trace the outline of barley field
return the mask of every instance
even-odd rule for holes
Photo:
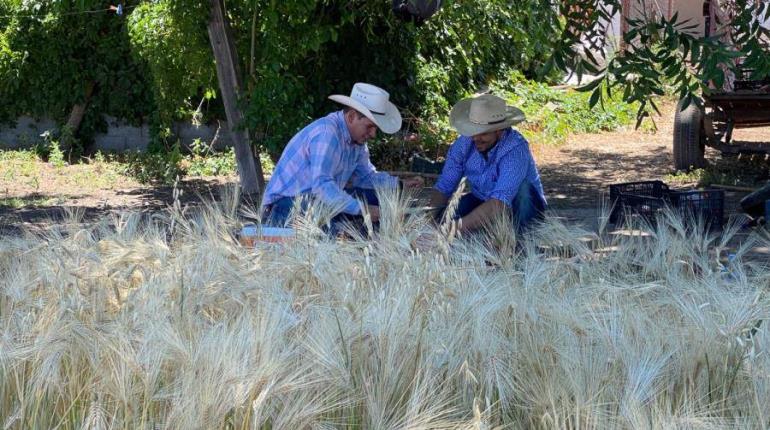
[[[770,244],[768,233],[758,232],[727,253],[727,244],[739,228],[730,223],[721,236],[705,233],[670,214],[644,233],[610,234],[603,224],[593,233],[551,219],[529,234],[517,238],[501,220],[485,235],[460,237],[448,223],[435,228],[425,218],[404,216],[404,197],[385,196],[379,230],[374,241],[354,235],[342,241],[322,234],[323,209],[297,220],[297,235],[292,242],[243,248],[232,234],[242,219],[233,198],[194,210],[175,206],[156,214],[125,213],[84,226],[75,216],[46,232],[0,237],[0,429],[388,429],[770,429],[769,263],[745,258],[750,246]]]

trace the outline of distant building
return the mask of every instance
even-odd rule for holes
[[[721,21],[730,19],[721,8],[720,4],[726,2],[724,0],[622,0],[622,18],[650,18],[655,19],[661,17],[671,18],[678,13],[678,22],[689,20],[688,25],[697,25],[690,31],[695,35],[701,36],[705,34],[704,30],[706,21],[710,23],[710,34],[714,34],[719,27]],[[626,19],[621,19],[616,31],[616,35],[623,34],[628,31],[628,23]],[[770,21],[764,21],[763,26],[770,27]],[[758,9],[762,2],[756,1]]]

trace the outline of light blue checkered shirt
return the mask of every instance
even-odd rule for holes
[[[361,213],[361,208],[357,200],[343,190],[350,180],[352,187],[373,189],[375,186],[394,187],[398,186],[398,179],[383,172],[377,172],[371,162],[367,146],[353,142],[343,116],[343,111],[337,111],[315,121],[304,128],[293,137],[286,146],[267,186],[262,203],[263,208],[285,197],[293,197],[310,194],[333,207],[342,207],[344,213],[356,215]]]
[[[486,159],[476,148],[471,137],[461,136],[453,143],[448,152],[443,170],[435,186],[437,190],[448,197],[455,192],[463,176],[467,178],[472,194],[482,200],[486,201],[492,198],[499,200],[510,207],[522,183],[526,181],[533,185],[545,203],[545,198],[540,176],[526,140],[518,131],[508,128],[501,139],[488,153]]]

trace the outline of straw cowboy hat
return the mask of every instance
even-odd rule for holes
[[[330,95],[329,99],[352,108],[364,115],[378,126],[384,133],[391,134],[396,132],[401,128],[402,118],[400,113],[395,105],[389,101],[389,93],[382,89],[373,85],[365,83],[356,83],[353,87],[350,96],[340,95]]]
[[[502,98],[489,94],[462,100],[453,107],[450,116],[450,123],[461,135],[470,136],[503,129],[525,121],[525,115],[521,110],[513,106],[508,106]]]

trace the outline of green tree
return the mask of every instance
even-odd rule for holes
[[[597,74],[602,77],[583,88],[592,92],[591,104],[601,103],[604,95],[619,91],[627,102],[640,102],[639,120],[655,108],[653,97],[671,82],[684,98],[698,91],[709,91],[707,81],[719,85],[726,69],[737,69],[735,58],[744,57],[743,65],[752,68],[755,77],[768,76],[767,30],[756,22],[769,16],[768,2],[753,0],[719,0],[718,5],[731,13],[734,45],[727,46],[717,37],[696,36],[678,17],[631,20],[624,40],[629,49],[600,58],[609,42],[606,25],[620,9],[621,0],[567,0],[544,2],[517,0],[442,1],[443,8],[421,26],[398,20],[392,13],[390,0],[228,0],[226,14],[240,63],[236,65],[244,84],[240,106],[244,114],[243,124],[260,148],[276,156],[294,132],[310,120],[336,107],[325,97],[334,92],[347,92],[355,81],[368,81],[389,89],[395,102],[409,114],[429,120],[444,118],[452,102],[497,80],[507,79],[508,70],[521,70],[526,77],[544,80],[558,79],[563,71]],[[78,106],[86,107],[77,135],[85,140],[102,125],[102,113],[136,121],[149,119],[158,142],[166,135],[173,119],[223,119],[221,96],[207,28],[211,9],[210,0],[137,0],[125,2],[122,17],[107,11],[112,2],[92,0],[56,0],[40,1],[0,0],[0,94],[6,102],[0,109],[0,119],[10,121],[22,114],[49,115],[61,123],[70,122]]]
[[[677,93],[689,103],[698,92],[709,93],[715,88],[721,88],[727,71],[741,77],[745,69],[750,71],[749,79],[761,79],[770,76],[770,30],[760,23],[770,20],[770,2],[759,0],[710,0],[711,6],[719,10],[723,20],[717,27],[716,33],[708,35],[695,33],[699,23],[682,20],[677,13],[670,17],[662,16],[628,19],[629,31],[621,36],[626,48],[605,59],[598,58],[592,52],[605,53],[608,45],[607,23],[620,11],[621,0],[567,0],[559,3],[561,19],[550,30],[561,35],[551,58],[544,66],[545,73],[552,68],[575,71],[579,76],[587,71],[601,77],[582,88],[587,91],[592,91],[591,106],[601,102],[604,96],[615,91],[622,92],[624,101],[640,103],[638,122],[648,116],[651,109],[657,110],[653,96],[662,95],[665,84],[673,84]]]
[[[124,20],[106,11],[108,2],[94,2],[87,4],[77,4],[73,1],[54,1],[24,2],[4,0],[0,4],[0,14],[4,15],[0,22],[0,94],[4,100],[0,115],[0,120],[7,122],[15,120],[19,115],[48,116],[62,124],[68,124],[71,128],[70,132],[86,141],[96,132],[105,128],[103,113],[138,123],[154,107],[154,98],[145,80],[146,68],[142,62],[137,62],[132,55]],[[82,6],[106,9],[98,13],[72,13]]]

